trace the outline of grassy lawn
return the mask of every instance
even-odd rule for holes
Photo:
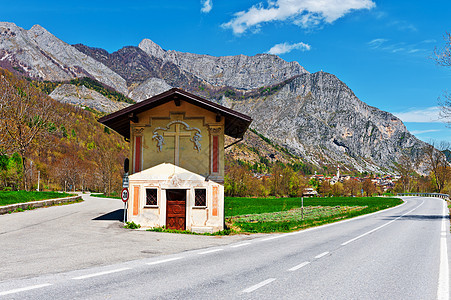
[[[54,192],[45,192],[29,191],[31,192],[23,191],[0,191],[0,206],[8,205],[13,204],[20,203],[24,203],[34,201],[66,197],[71,196],[71,194]]]
[[[91,193],[90,197],[91,196],[93,197],[106,198],[121,199],[120,195],[119,195],[115,193],[113,193],[109,196],[106,195],[102,193]]]
[[[240,232],[248,232],[252,233],[261,232],[287,232],[330,223],[360,215],[366,214],[401,204],[402,200],[394,198],[364,197],[358,197],[304,198],[304,217],[302,220],[301,202],[301,198],[244,198],[226,197],[225,202],[225,215],[227,224],[234,230]]]

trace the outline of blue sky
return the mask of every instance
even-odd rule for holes
[[[444,46],[443,36],[446,31],[451,31],[451,0],[422,1],[388,0],[286,0],[259,1],[253,0],[182,0],[114,1],[31,1],[15,0],[2,3],[0,11],[0,20],[14,23],[28,30],[33,24],[39,24],[64,41],[71,44],[81,43],[113,52],[127,45],[138,45],[142,39],[149,38],[166,49],[218,56],[243,54],[250,55],[267,52],[275,53],[287,61],[297,61],[310,72],[325,71],[334,74],[348,85],[362,101],[398,116],[404,121],[408,129],[419,138],[426,141],[431,139],[451,141],[451,128],[447,128],[438,118],[437,99],[443,92],[451,87],[451,69],[437,66],[432,58],[434,47]]]

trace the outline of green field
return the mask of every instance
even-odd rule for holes
[[[225,215],[227,223],[234,231],[255,233],[260,232],[287,232],[330,223],[360,215],[366,214],[401,204],[402,200],[394,198],[368,197],[343,197],[321,198],[304,198],[304,218],[302,218],[301,202],[301,198],[244,198],[226,197],[225,202]]]
[[[89,196],[101,198],[106,198],[121,199],[119,195],[116,194],[118,193],[113,193],[109,196],[106,195],[102,193],[91,193],[91,195]]]
[[[23,191],[0,191],[0,206],[8,205],[13,204],[20,203],[24,203],[34,201],[50,199],[67,197],[72,195],[66,193],[52,192],[45,192],[29,191],[31,192]]]

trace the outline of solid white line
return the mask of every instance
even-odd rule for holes
[[[273,236],[266,238],[264,238],[256,241],[266,241],[276,239],[281,238],[287,235],[285,234],[281,234],[279,235]]]
[[[214,249],[210,250],[198,253],[200,255],[212,253],[220,251],[223,251],[223,249]]]
[[[392,223],[406,215],[412,212],[421,206],[424,202],[424,200],[423,199],[422,203],[413,209],[398,217],[380,226],[365,233],[356,237],[341,244],[343,246],[344,246],[367,235],[372,233]]]
[[[11,294],[26,291],[34,289],[36,289],[44,287],[51,286],[52,284],[47,283],[45,284],[36,285],[22,288],[20,288],[11,290],[0,292],[0,296],[8,295]]]
[[[448,216],[447,209],[447,203],[445,200],[443,207],[442,231],[441,233],[442,235],[440,242],[440,259],[439,278],[437,294],[437,299],[441,300],[444,299],[449,299],[449,265],[447,247],[446,228],[448,223],[445,217]],[[443,234],[445,234],[445,237],[443,237]]]
[[[295,271],[311,263],[307,261],[305,262],[304,262],[300,264],[289,269],[287,270],[290,271]]]
[[[254,291],[276,280],[276,278],[270,278],[257,284],[246,289],[241,292],[243,293],[249,293]]]
[[[168,262],[178,260],[184,258],[182,257],[173,257],[175,258],[170,258],[162,260],[146,263],[148,265],[154,265]]]
[[[233,245],[231,246],[232,248],[236,248],[249,245],[252,243],[249,242],[245,242],[247,243],[236,244],[238,245]]]
[[[73,278],[71,279],[78,280],[94,277],[105,275],[109,274],[123,271],[131,269],[129,268],[121,268],[119,269],[118,269],[107,271],[96,273],[85,275]]]
[[[318,259],[330,253],[328,252],[324,252],[320,254],[316,256],[315,255],[315,259]]]

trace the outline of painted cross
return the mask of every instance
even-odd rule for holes
[[[174,164],[177,166],[179,166],[179,158],[180,150],[179,152],[180,142],[180,138],[183,137],[190,137],[192,133],[188,132],[181,132],[180,129],[180,125],[182,124],[175,124],[175,131],[173,132],[164,132],[163,135],[166,136],[170,137],[174,137],[175,141],[174,142]]]

